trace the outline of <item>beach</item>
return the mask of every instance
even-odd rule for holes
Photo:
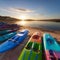
[[[15,48],[4,53],[0,53],[0,60],[18,60],[18,58],[22,51],[24,47],[29,40],[30,38],[34,32],[40,32],[40,33],[42,37],[44,33],[50,33],[55,39],[56,37],[56,42],[57,40],[60,44],[60,31],[54,31],[50,30],[50,31],[45,29],[39,28],[35,28],[23,26],[20,26],[19,32],[20,31],[24,29],[28,29],[29,31],[28,37],[21,43],[16,47]]]
[[[0,0],[0,60],[19,60],[17,59],[22,60],[60,60],[60,0]],[[34,33],[38,32],[40,32],[36,34],[38,35],[34,34]],[[23,29],[24,31],[25,32],[21,32]],[[30,39],[33,41],[32,43],[30,40]],[[39,43],[35,42],[38,41],[39,41]],[[25,31],[25,29],[26,29],[28,30]]]

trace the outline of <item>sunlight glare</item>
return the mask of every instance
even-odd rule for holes
[[[20,22],[22,24],[20,25],[25,25],[26,23],[24,20]]]
[[[25,15],[21,15],[20,18],[22,20],[23,20],[27,19]]]

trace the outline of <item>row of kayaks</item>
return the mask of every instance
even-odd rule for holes
[[[4,30],[0,31],[0,42],[2,42],[8,39],[13,36],[17,33],[16,31],[18,30],[15,29],[13,30]]]
[[[39,32],[35,32],[31,37],[26,45],[20,55],[18,59],[18,60],[60,60],[60,45],[57,43],[55,38],[54,38],[48,33],[43,34],[43,38],[42,38],[40,33]],[[43,47],[44,45],[44,51],[42,51]],[[43,54],[44,52],[44,56]],[[42,42],[42,40],[43,40],[43,41]],[[43,46],[42,47],[42,45],[43,45]],[[44,58],[45,56],[45,59]]]
[[[10,50],[18,45],[26,38],[28,34],[28,30],[22,30],[22,31],[18,33],[14,36],[6,41],[0,45],[0,53],[6,52],[6,51]]]
[[[43,34],[43,40],[41,35],[40,32],[35,32],[35,33],[33,33],[33,34],[25,46],[24,49],[22,51],[19,57],[18,57],[18,60],[43,60],[42,56],[43,57],[43,53],[45,53],[45,55],[44,56],[46,57],[46,60],[59,60],[60,59],[60,45],[56,42],[55,38],[52,37],[50,34],[47,33]],[[0,53],[2,53],[7,51],[13,49],[14,47],[18,46],[20,43],[23,42],[23,40],[25,40],[25,38],[27,38],[28,37],[28,33],[30,32],[28,30],[23,30],[15,34],[13,37],[7,40],[8,40],[1,44],[0,46]],[[42,51],[43,46],[44,46],[44,52]],[[42,46],[42,45],[44,45]]]
[[[10,38],[16,34],[16,32],[13,32],[6,34],[2,36],[0,36],[0,42],[6,41],[6,40]]]
[[[19,28],[20,27],[16,24],[9,24],[4,22],[0,22],[0,43],[5,41],[10,38],[14,36],[17,32],[16,32]]]
[[[0,35],[3,35],[9,33],[16,31],[16,29],[12,30],[13,29],[7,29],[9,30],[4,30],[0,31]]]

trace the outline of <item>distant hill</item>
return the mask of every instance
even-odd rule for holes
[[[19,19],[7,16],[0,16],[0,21],[4,20],[5,22],[6,20],[13,21],[21,21],[21,19]],[[60,19],[51,19],[39,20],[29,19],[24,20],[27,21],[51,21],[56,22],[60,22]]]
[[[7,20],[11,21],[9,20],[13,21],[14,20],[18,21],[20,20],[12,17],[6,16],[0,16],[0,20]]]
[[[60,19],[50,19],[38,20],[30,19],[25,20],[28,21],[49,21],[56,22],[60,22]]]
[[[45,20],[38,20],[41,21],[49,21],[56,22],[60,22],[60,19],[47,19]]]

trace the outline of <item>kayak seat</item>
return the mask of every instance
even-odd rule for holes
[[[38,35],[34,35],[32,38],[37,40],[38,38],[39,40],[39,36]]]
[[[49,37],[47,40],[48,44],[54,44],[54,43]]]
[[[54,56],[53,51],[51,50],[49,50],[50,55]]]
[[[26,49],[30,50],[32,47],[33,42],[29,42],[26,47]]]
[[[12,39],[12,42],[17,42],[19,38],[19,37],[15,40],[16,39]]]
[[[18,40],[19,36],[16,40],[14,39],[9,39],[9,41],[11,41],[15,43],[18,42],[19,44]]]
[[[39,52],[39,44],[37,43],[35,43],[33,49],[34,50],[32,51]]]
[[[19,41],[15,40],[13,40],[14,43],[18,43],[19,45]]]
[[[11,38],[13,39],[17,36],[16,35]]]
[[[49,50],[51,60],[56,60],[56,56],[55,58],[54,54],[52,50]]]

